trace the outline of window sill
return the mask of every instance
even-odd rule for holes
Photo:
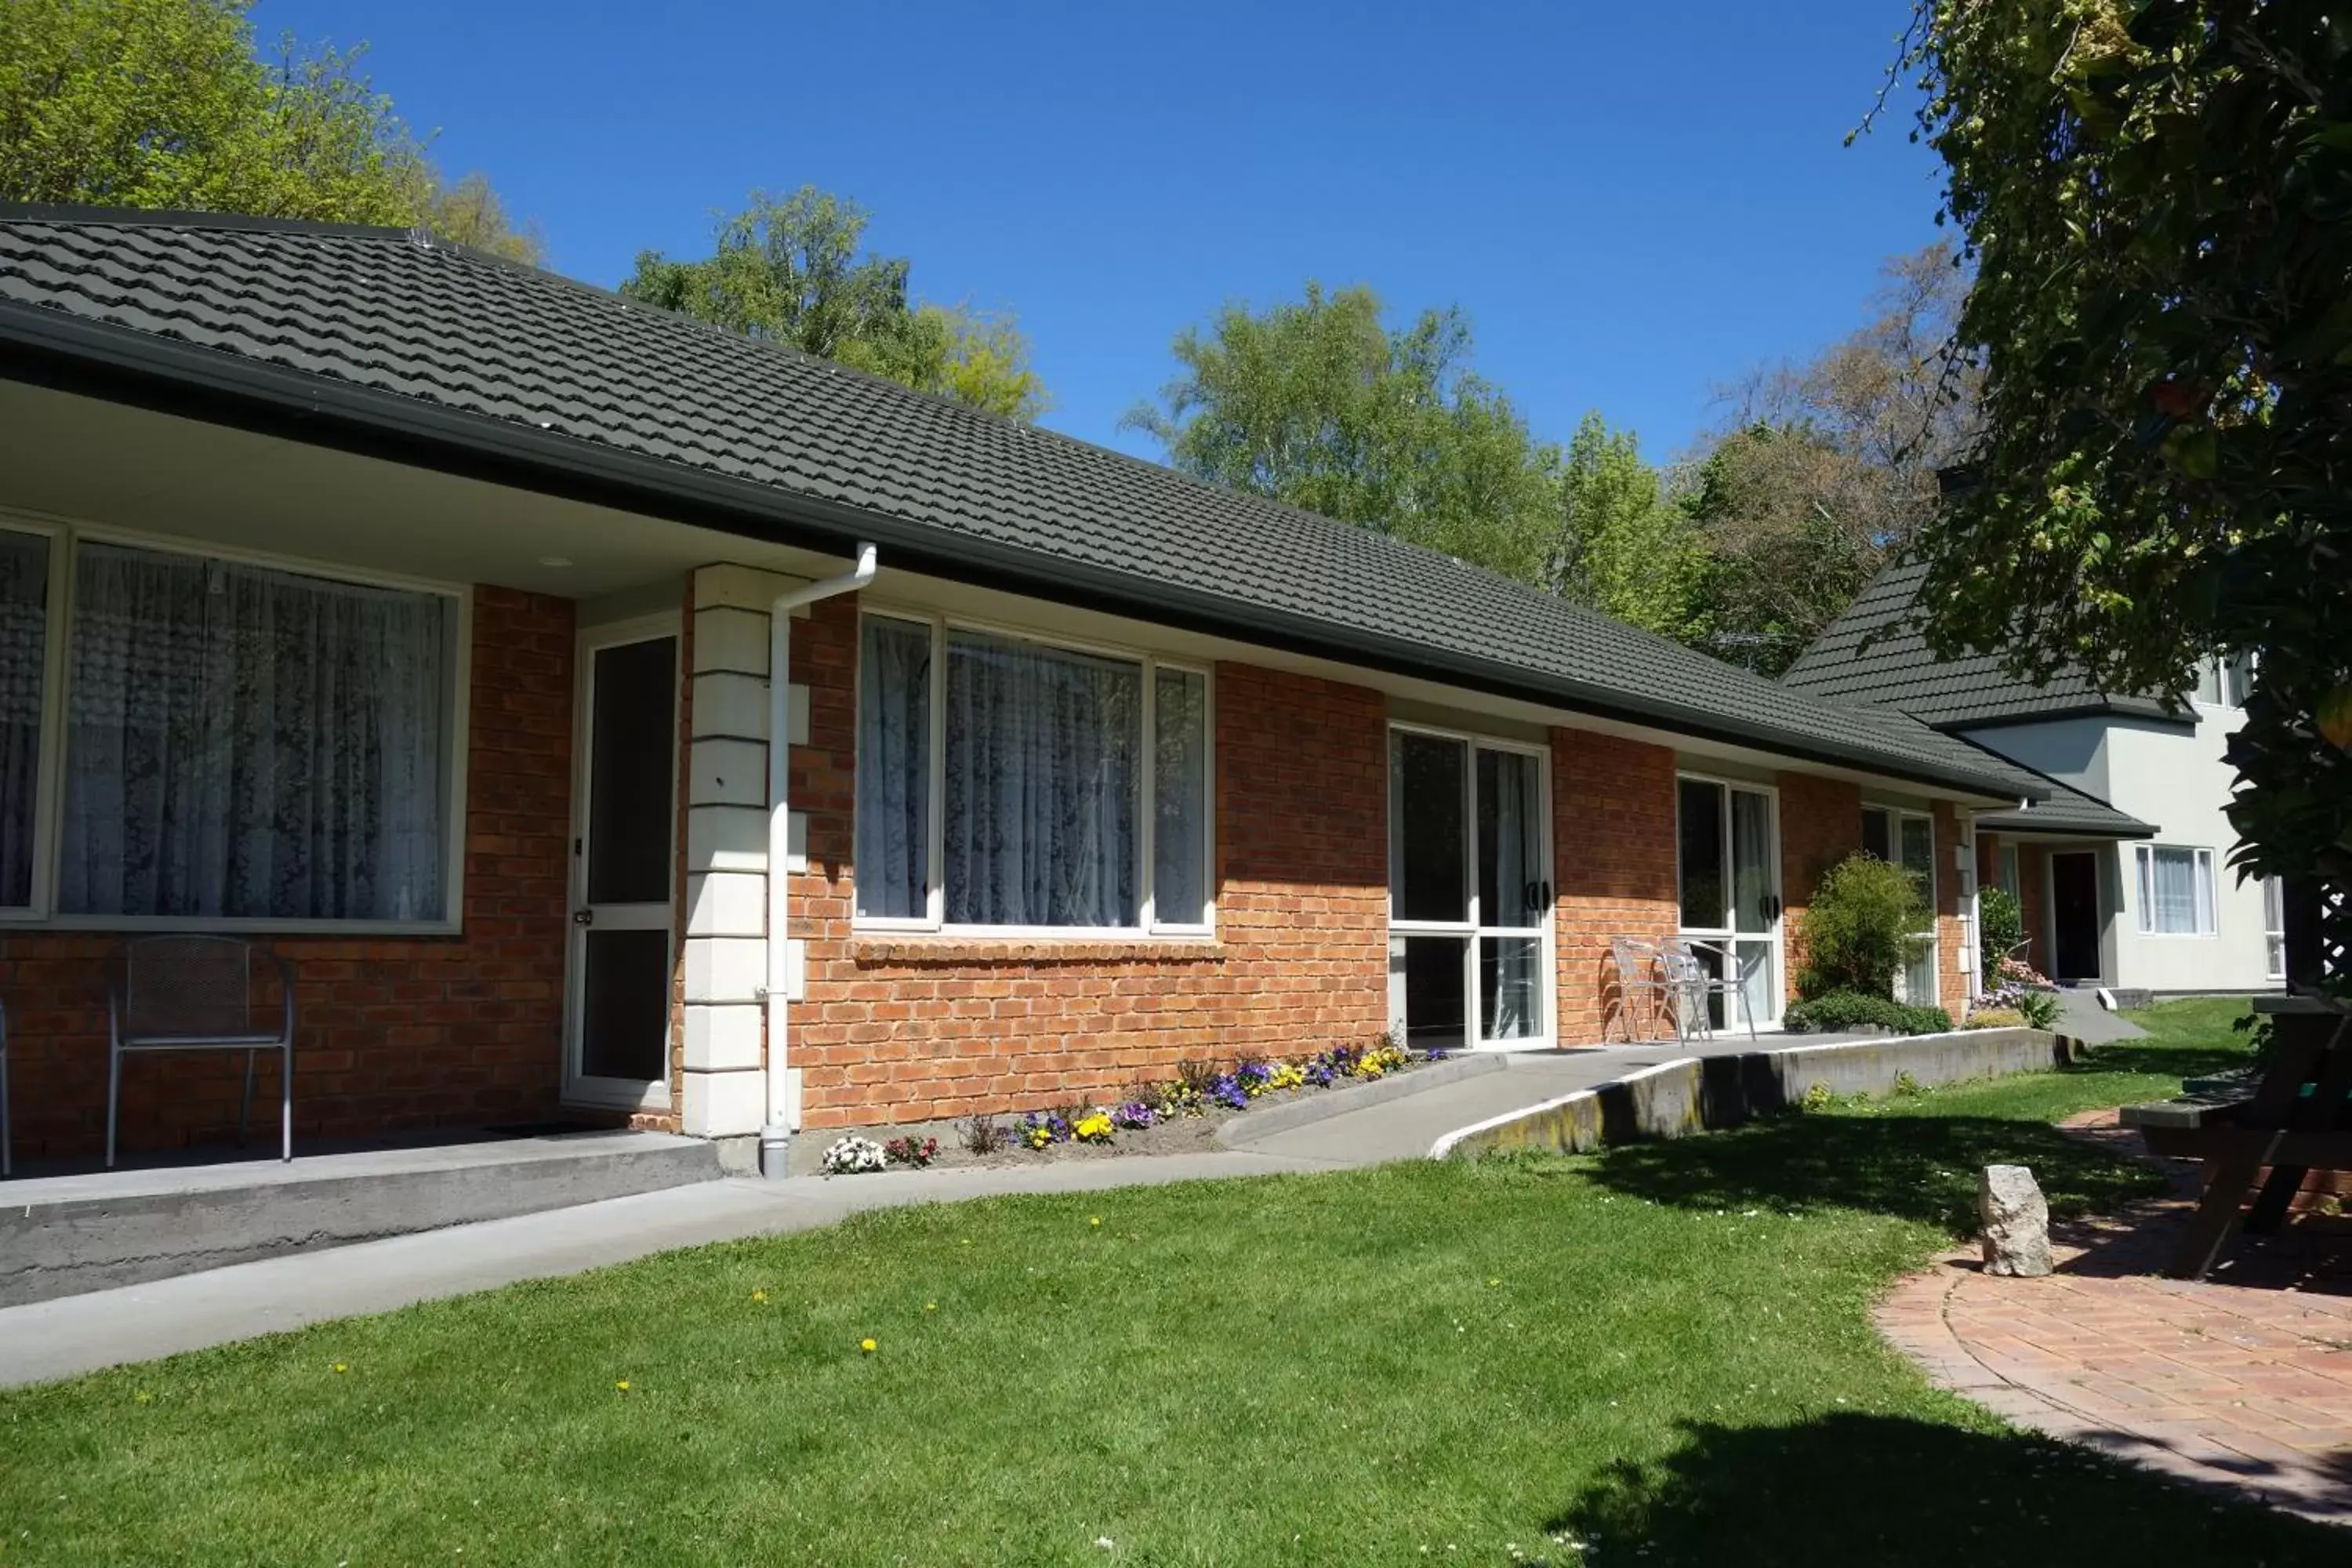
[[[1020,938],[871,934],[853,938],[853,959],[860,967],[930,966],[1018,963],[1038,965],[1118,963],[1191,963],[1221,962],[1228,955],[1223,943],[1213,938],[1078,936],[1065,938]]]
[[[0,910],[0,931],[88,935],[101,934],[129,938],[181,933],[229,935],[258,939],[309,939],[456,938],[464,935],[462,924],[453,921],[341,921],[234,917],[169,917],[42,914],[22,910]]]

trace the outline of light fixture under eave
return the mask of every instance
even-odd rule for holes
[[[574,563],[571,558],[556,555],[539,557],[539,565],[553,568],[569,568]]]

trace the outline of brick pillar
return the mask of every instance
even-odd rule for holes
[[[1861,850],[1861,787],[1856,784],[1802,773],[1784,773],[1778,776],[1780,803],[1783,916],[1787,969],[1785,981],[1789,1000],[1796,999],[1795,976],[1803,964],[1802,918],[1822,874]]]
[[[802,580],[725,563],[699,568],[690,587],[692,658],[686,786],[686,933],[681,954],[683,1012],[679,1105],[681,1129],[691,1136],[723,1137],[757,1134],[766,1118],[763,998],[767,967],[769,607],[776,595]],[[795,742],[806,739],[806,690],[795,682],[792,712]],[[793,816],[794,849],[805,843],[803,815]]]
[[[1552,797],[1559,1039],[1562,1045],[1592,1044],[1630,1032],[1627,1006],[1612,964],[1610,940],[1620,935],[1654,942],[1676,930],[1679,919],[1676,866],[1677,797],[1675,753],[1670,749],[1589,731],[1555,728],[1550,733],[1553,775]],[[1637,1037],[1651,1021],[1648,997],[1634,997],[1630,1029]]]

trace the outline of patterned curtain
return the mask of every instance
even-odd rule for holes
[[[33,849],[47,637],[46,595],[49,545],[46,537],[0,530],[0,908],[28,905],[32,893]]]

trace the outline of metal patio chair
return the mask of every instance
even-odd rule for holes
[[[1727,1002],[1727,1017],[1735,1005],[1752,1042],[1757,1038],[1753,1015],[1743,985],[1738,977],[1736,960],[1726,948],[1677,936],[1661,943],[1661,961],[1675,994],[1678,1037],[1686,1042],[1695,1033],[1712,1040],[1715,1031],[1708,1005],[1709,998],[1721,995]],[[1711,972],[1699,955],[1701,949],[1719,960],[1719,970]]]
[[[122,944],[109,980],[110,1038],[106,1166],[115,1168],[121,1062],[130,1054],[241,1049],[247,1056],[238,1134],[240,1147],[246,1140],[258,1054],[267,1049],[281,1053],[281,1160],[291,1162],[292,1059],[295,1020],[294,976],[291,963],[238,938],[208,935],[168,935],[132,940]],[[256,973],[257,958],[276,965],[282,990],[282,1008],[262,1013]]]
[[[1610,939],[1612,959],[1617,972],[1620,994],[1620,1011],[1625,1028],[1627,1044],[1638,1043],[1633,1026],[1635,996],[1644,994],[1651,998],[1650,1012],[1654,1017],[1664,1009],[1673,991],[1661,960],[1661,949],[1656,942],[1621,935]]]

